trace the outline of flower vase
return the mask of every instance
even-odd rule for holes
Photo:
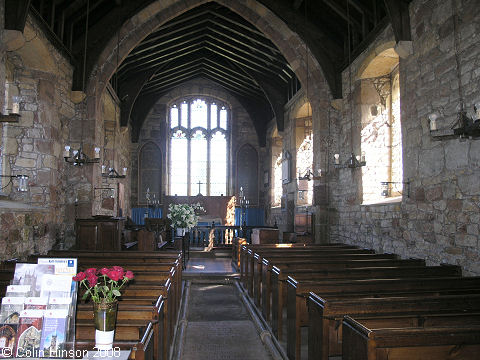
[[[177,237],[183,237],[185,235],[186,229],[184,228],[176,228],[176,233]]]
[[[113,345],[117,312],[117,300],[112,302],[100,302],[98,303],[94,302],[94,310],[95,336],[95,348],[99,350],[107,350],[112,349]]]

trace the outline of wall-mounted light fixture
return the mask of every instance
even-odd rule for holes
[[[88,157],[83,151],[82,144],[78,150],[72,150],[68,144],[64,149],[64,158],[66,162],[75,166],[82,166],[88,164],[98,163],[100,159],[100,148],[96,147],[94,149],[94,158]]]
[[[20,116],[19,112],[20,104],[20,97],[18,96],[13,96],[11,102],[11,108],[8,108],[9,101],[6,97],[5,101],[5,105],[2,114],[0,114],[0,122],[13,123],[18,123]],[[7,89],[6,92],[8,92]]]
[[[322,169],[318,169],[317,172],[318,172],[318,176],[315,176],[311,169],[308,169],[304,175],[302,177],[300,173],[298,175],[298,180],[308,180],[306,181],[315,180],[320,180],[322,176]]]
[[[432,113],[428,116],[430,133],[433,139],[437,140],[453,138],[480,138],[480,101],[474,104],[474,113],[467,115],[467,113],[460,104],[460,109],[457,114],[457,119],[453,125],[449,128],[443,129],[438,129],[438,119],[441,117],[436,113]]]
[[[338,153],[334,154],[334,167],[337,168],[355,168],[362,167],[366,165],[365,152],[363,152],[359,155],[355,156],[352,152],[350,156],[345,162],[341,163],[340,159],[340,155]]]
[[[6,188],[9,184],[13,182],[13,178],[18,180],[18,184],[17,191],[20,192],[27,192],[28,190],[28,182],[29,176],[27,175],[0,175],[0,177],[4,177],[10,179],[8,183],[2,188]]]
[[[127,167],[124,167],[122,170],[122,174],[119,174],[113,167],[109,167],[107,172],[107,168],[106,165],[102,165],[102,177],[111,178],[125,178],[127,173]]]

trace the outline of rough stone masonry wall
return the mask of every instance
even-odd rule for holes
[[[73,212],[73,207],[66,210],[64,194],[66,190],[65,182],[64,163],[62,156],[63,145],[66,140],[68,119],[75,116],[74,104],[70,100],[71,81],[73,69],[66,59],[49,43],[41,31],[29,17],[23,35],[13,37],[18,40],[7,44],[2,40],[2,69],[8,61],[14,85],[18,90],[20,97],[20,118],[18,124],[4,124],[0,130],[4,134],[0,142],[4,169],[11,174],[25,174],[29,176],[29,191],[21,194],[12,189],[7,200],[1,201],[0,210],[0,259],[24,256],[33,253],[44,253],[57,243],[63,242],[67,228],[64,222],[66,213]],[[0,81],[1,93],[5,88],[5,75]],[[6,31],[2,30],[5,39]],[[3,7],[0,12],[3,16]]]
[[[132,206],[135,207],[138,203],[138,160],[138,152],[142,145],[149,141],[155,142],[161,149],[163,156],[162,164],[167,175],[168,164],[166,156],[167,150],[166,118],[168,106],[171,102],[178,98],[185,96],[196,95],[210,96],[223,100],[231,105],[232,120],[231,155],[231,178],[229,187],[230,191],[229,195],[234,195],[235,189],[236,154],[239,148],[245,144],[250,144],[258,151],[259,174],[263,174],[262,164],[262,160],[265,156],[265,148],[258,147],[258,137],[248,114],[233,96],[227,93],[210,81],[203,79],[190,81],[190,82],[173,90],[158,100],[156,105],[150,113],[143,124],[138,143],[132,145]],[[263,204],[264,193],[263,178],[261,178],[259,185],[259,203]],[[165,176],[162,180],[163,192],[168,195],[168,190],[166,186],[167,180]]]
[[[359,170],[338,170],[335,178],[338,182],[338,188],[333,188],[331,205],[335,212],[331,215],[330,240],[347,242],[385,252],[393,252],[405,257],[425,258],[429,264],[448,263],[461,265],[467,275],[480,275],[479,227],[480,219],[480,140],[451,140],[433,141],[429,133],[427,115],[437,110],[443,115],[439,127],[447,127],[455,120],[456,108],[459,102],[457,69],[455,57],[452,10],[450,1],[436,0],[417,0],[410,3],[410,19],[414,53],[405,59],[400,59],[401,114],[403,141],[403,157],[404,181],[410,180],[410,198],[404,193],[402,203],[361,206],[361,179]],[[455,1],[459,11],[459,58],[461,66],[461,81],[467,110],[473,109],[473,103],[480,98],[479,84],[480,76],[480,50],[479,46],[480,18],[477,0]],[[352,73],[356,74],[361,62],[378,46],[394,39],[390,26],[353,64]],[[350,147],[348,137],[339,137],[344,147]],[[343,81],[344,89],[348,89],[348,77],[344,72]],[[339,123],[345,133],[349,131],[348,124]],[[348,111],[349,103],[343,111]],[[355,118],[357,124],[361,119]]]

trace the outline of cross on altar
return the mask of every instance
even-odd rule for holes
[[[201,193],[201,184],[205,184],[206,183],[202,183],[199,179],[198,184],[198,192],[197,196],[199,195],[203,195]]]

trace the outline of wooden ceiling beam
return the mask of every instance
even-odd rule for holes
[[[23,32],[25,27],[27,17],[31,2],[31,0],[5,0],[5,7],[4,11],[5,19],[5,29],[10,30],[15,30]]]
[[[292,6],[294,10],[298,10],[304,1],[305,0],[294,0]]]
[[[201,41],[196,40],[203,40],[204,36],[203,34],[197,36],[189,38],[190,39],[180,42],[178,42],[168,47],[165,47],[158,51],[154,51],[142,56],[124,60],[122,64],[119,68],[119,72],[120,71],[127,67],[132,68],[139,66],[134,64],[141,62],[140,66],[145,63],[166,57],[170,54],[176,52],[178,48],[185,49],[193,47],[198,45]]]
[[[409,16],[409,1],[399,0],[384,0],[388,16],[392,25],[396,41],[411,41],[410,19]]]
[[[156,42],[147,42],[143,41],[126,57],[135,57],[135,56],[145,52],[148,52],[164,45],[192,35],[196,33],[201,33],[205,27],[199,27],[198,25],[207,21],[201,21],[201,22],[190,24],[167,33],[163,33],[165,29],[161,28],[152,34],[159,35],[162,33],[161,36],[155,36]],[[193,30],[185,32],[186,29],[196,28]],[[143,45],[150,44],[147,46]]]
[[[223,48],[228,52],[227,48],[231,48],[236,51],[230,51],[234,53],[248,61],[257,60],[263,63],[268,66],[274,67],[281,72],[284,68],[284,66],[278,65],[275,61],[271,61],[260,56],[255,55],[252,51],[248,51],[248,49],[243,49],[239,46],[235,46],[230,44],[226,41],[220,39],[209,34],[207,34],[206,37],[210,38],[212,42],[217,42],[224,46],[218,46]]]
[[[289,81],[281,75],[279,73],[268,67],[260,64],[254,63],[252,60],[239,56],[234,52],[221,47],[216,44],[211,42],[212,41],[207,41],[207,45],[206,48],[213,52],[230,60],[245,67],[258,72],[262,72],[266,71],[276,76],[281,78],[285,82]]]
[[[142,64],[132,65],[127,68],[121,70],[120,77],[128,77],[128,74],[135,74],[150,68],[158,66],[170,61],[190,54],[198,51],[203,48],[201,44],[192,44],[192,45],[184,47],[179,51],[175,52],[175,56],[167,57],[168,54],[157,58],[146,61],[146,59]],[[133,71],[138,68],[140,70]]]

